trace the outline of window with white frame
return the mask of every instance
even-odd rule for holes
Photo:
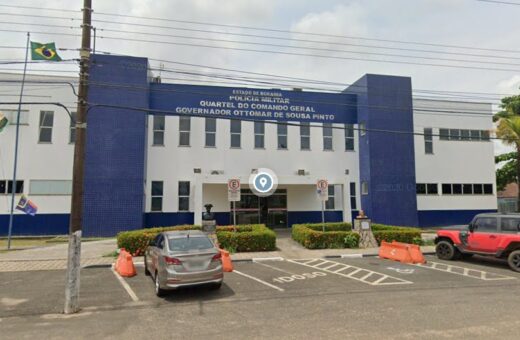
[[[153,118],[153,145],[156,146],[162,146],[164,145],[165,133],[165,116],[163,115],[154,115]]]
[[[361,194],[364,195],[368,195],[368,182],[361,182]]]
[[[263,122],[254,122],[254,147],[257,149],[263,149],[265,146],[265,123]]]
[[[191,118],[186,116],[180,116],[179,119],[179,146],[190,146],[190,140],[191,122]]]
[[[72,195],[72,180],[30,180],[29,185],[29,195]]]
[[[328,188],[328,199],[325,203],[325,209],[328,210],[334,210],[335,208],[335,189],[334,185],[329,185]]]
[[[306,122],[301,122],[300,125],[300,132],[301,150],[310,150],[310,123]]]
[[[354,135],[354,128],[353,124],[345,124],[345,130],[344,128],[345,136],[345,150],[348,151],[353,151],[355,150]]]
[[[330,123],[323,123],[323,130],[322,128],[323,134],[323,149],[326,150],[333,150],[333,131],[332,124]]]
[[[71,114],[72,118],[70,119],[69,132],[69,143],[71,144],[75,143],[76,139],[76,128],[77,112],[71,112]]]
[[[355,182],[351,182],[350,185],[350,202],[351,210],[355,210],[357,209],[356,196],[356,184]]]
[[[419,195],[437,195],[438,193],[438,187],[437,183],[417,183],[416,186],[416,193]]]
[[[163,181],[152,181],[151,184],[151,211],[153,212],[158,211],[162,211],[163,207]]]
[[[53,124],[54,112],[52,111],[41,111],[40,113],[39,130],[39,140],[38,138],[39,143],[52,143],[52,136]]]
[[[13,188],[13,181],[11,180],[0,180],[0,195],[3,194],[12,194]],[[22,180],[18,180],[16,181],[15,192],[16,194],[20,194],[23,193],[24,185],[24,181]]]
[[[233,148],[240,148],[241,146],[241,121],[239,120],[231,120],[230,123],[230,147]]]
[[[288,127],[287,125],[282,123],[278,123],[277,126],[278,145],[278,149],[287,149],[288,147],[287,143],[288,141]]]
[[[216,145],[216,125],[217,123],[216,118],[205,118],[205,146],[208,147],[215,147]]]
[[[190,182],[188,181],[179,181],[178,184],[178,211],[189,211],[190,188]]]

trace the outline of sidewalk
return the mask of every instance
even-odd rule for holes
[[[17,250],[4,253],[0,253],[0,272],[17,271],[49,270],[66,269],[67,263],[68,242],[55,245],[22,250]],[[109,240],[82,242],[81,258],[81,263],[82,267],[99,265],[105,265],[113,263],[114,259],[111,257],[104,257],[102,256],[117,249],[116,239],[107,239]]]

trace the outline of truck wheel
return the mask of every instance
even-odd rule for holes
[[[511,252],[508,257],[508,263],[512,270],[513,269],[515,271],[520,272],[520,250],[516,250],[512,252]]]
[[[437,243],[436,248],[436,254],[439,259],[444,260],[452,260],[456,259],[458,254],[458,250],[456,249],[452,243],[446,240],[442,240]]]

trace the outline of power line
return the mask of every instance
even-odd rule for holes
[[[512,5],[520,6],[520,3],[507,1],[491,0],[475,0],[477,1],[491,3],[501,4]]]

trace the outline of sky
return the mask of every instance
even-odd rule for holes
[[[501,95],[520,93],[520,55],[518,19],[520,15],[520,6],[509,5],[473,0],[305,0],[188,0],[153,0],[93,1],[97,51],[146,57],[164,60],[293,77],[313,79],[337,83],[333,89],[345,88],[366,73],[411,76],[414,89],[492,93],[477,99],[497,103]],[[59,52],[63,59],[78,58],[79,37],[66,36],[61,33],[79,34],[82,0],[68,1],[41,1],[23,0],[15,2],[0,0],[0,45],[24,47],[26,30],[31,30],[31,40],[41,42],[55,41],[58,47],[72,49]],[[184,82],[206,79],[196,75],[182,75],[170,72],[172,69],[193,72],[231,73],[198,67],[163,63],[161,75],[166,82]],[[273,50],[291,53],[325,55],[330,58],[309,56],[265,53],[119,40],[118,37],[146,40],[262,50]],[[71,64],[37,65],[31,64],[28,70],[71,70],[70,76],[77,74],[77,65]],[[24,49],[0,48],[0,60],[23,60]],[[247,45],[233,42],[194,40],[170,35],[284,45],[274,46]],[[108,13],[206,23],[210,25],[110,16],[101,13]],[[17,6],[31,6],[55,9],[78,10],[78,13],[2,7],[13,4]],[[272,31],[266,31],[220,26],[214,24],[267,28]],[[221,32],[268,36],[272,38],[225,35]],[[406,62],[430,64],[448,64],[455,67],[441,67],[429,65],[414,65]],[[271,37],[312,40],[321,43],[276,39]],[[380,41],[391,40],[422,43],[420,45]],[[130,32],[157,33],[167,36],[149,36]],[[43,24],[56,24],[73,27],[51,28]],[[161,68],[161,62],[149,61],[153,68]],[[459,46],[470,48],[439,47],[435,44]],[[508,149],[496,143],[497,153]],[[208,30],[212,32],[192,32],[184,29]],[[1,68],[22,69],[21,64]],[[365,53],[395,54],[399,56],[377,55]],[[167,29],[163,26],[176,27],[184,30]],[[305,50],[312,46],[323,50]],[[56,16],[64,18],[45,18],[41,16]],[[414,59],[410,56],[420,56],[426,59]],[[325,88],[322,84],[309,86]],[[493,51],[476,50],[482,47]],[[4,30],[17,30],[23,32],[8,32]],[[17,13],[28,16],[12,16]],[[483,63],[471,63],[472,59]],[[157,25],[164,28],[144,26]],[[410,51],[419,49],[425,52]],[[510,50],[515,52],[495,51]]]

